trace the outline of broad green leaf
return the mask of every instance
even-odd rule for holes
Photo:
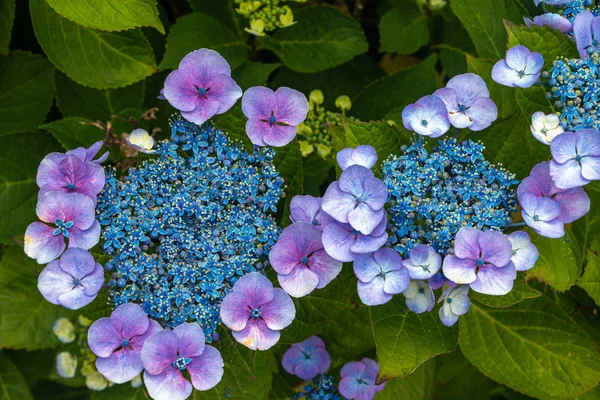
[[[81,85],[59,72],[56,75],[56,88],[57,104],[64,117],[81,117],[96,121],[109,121],[113,116],[126,109],[136,109],[141,108],[144,99],[145,85],[145,80],[124,88],[112,89],[94,89]]]
[[[437,76],[435,68],[437,57],[433,54],[419,64],[399,71],[373,82],[365,87],[354,99],[351,114],[362,121],[366,121],[385,118],[394,120],[398,125],[402,122],[400,116],[403,108],[423,96],[430,94],[437,89]]]
[[[52,331],[52,326],[55,320],[69,312],[64,308],[47,302],[41,295],[37,289],[37,280],[42,267],[25,255],[22,248],[14,246],[8,246],[0,264],[0,348],[35,350],[55,347],[60,343]]]
[[[495,62],[493,59],[487,59],[477,58],[467,54],[466,58],[468,71],[479,75],[486,83],[490,92],[490,96],[497,106],[499,112],[498,119],[506,118],[513,114],[518,107],[515,101],[515,89],[504,86],[497,83],[491,79],[491,71]]]
[[[247,151],[251,152],[253,148],[253,145],[245,131],[245,126],[247,119],[243,114],[240,105],[238,103],[226,113],[216,116],[213,120],[214,125],[225,133],[232,140],[241,142]]]
[[[438,306],[431,312],[417,314],[406,309],[403,295],[398,295],[385,305],[370,308],[371,321],[380,367],[380,379],[384,380],[407,376],[425,361],[439,354],[450,352],[456,348],[458,330],[454,327],[447,327],[443,325],[438,316]]]
[[[253,86],[265,86],[270,75],[282,65],[278,63],[265,63],[246,61],[232,72],[232,77],[241,88],[245,90]]]
[[[92,121],[82,118],[74,117],[55,121],[40,126],[40,128],[51,133],[63,147],[66,151],[72,149],[79,147],[88,147],[94,143],[103,140],[105,136],[105,132],[98,127],[90,124]]]
[[[50,62],[41,56],[19,51],[13,53],[9,56],[0,56],[0,136],[12,132],[22,132],[34,130],[43,122],[51,106],[54,95],[54,69]]]
[[[599,256],[600,248],[600,243],[596,240],[587,254],[587,263],[585,267],[583,276],[578,281],[577,285],[584,289],[594,300],[598,306],[600,303],[600,254]]]
[[[33,399],[29,388],[22,374],[11,360],[4,354],[0,353],[0,400],[26,400]]]
[[[157,0],[88,0],[84,1],[70,0],[46,0],[51,7],[59,14],[78,24],[91,28],[107,31],[120,31],[145,26],[153,27],[164,34],[165,30],[160,20],[157,5]]]
[[[440,49],[439,56],[442,67],[448,78],[451,78],[457,75],[462,74],[467,72],[467,68],[466,55],[462,50],[449,46],[443,45],[438,46]]]
[[[28,225],[37,220],[35,209],[39,189],[35,180],[37,168],[45,155],[51,152],[62,150],[55,140],[49,133],[41,132],[15,133],[0,137],[0,227],[0,242],[5,244],[12,243],[12,237],[22,237]]]
[[[323,194],[325,190],[322,186],[327,182],[328,178],[335,178],[335,161],[332,159],[324,159],[314,151],[313,153],[302,159],[302,166],[304,177],[304,194],[308,194],[318,198]]]
[[[596,386],[594,389],[575,399],[576,400],[600,400],[600,386]]]
[[[10,45],[13,23],[15,16],[15,0],[0,0],[0,55],[7,55],[9,52],[9,45]]]
[[[539,252],[540,256],[534,267],[526,273],[528,278],[534,278],[547,284],[556,290],[561,291],[565,291],[575,284],[581,273],[581,265],[577,262],[577,258],[567,240],[572,240],[568,235],[564,238],[555,239],[547,238],[532,232],[531,237]]]
[[[436,373],[436,364],[435,359],[431,359],[422,364],[410,375],[403,378],[399,378],[388,381],[384,390],[377,395],[377,400],[432,400],[434,397]]]
[[[101,391],[91,391],[90,400],[146,400],[147,398],[144,393],[144,389],[140,387],[141,388],[132,388],[130,383],[129,382],[122,384],[116,384],[105,389]]]
[[[273,51],[286,66],[295,71],[306,73],[317,72],[340,65],[363,53],[368,52],[368,44],[359,23],[346,15],[339,9],[327,6],[304,7],[295,12],[294,16],[298,23],[284,29],[278,29],[271,35],[258,38],[266,49]]]
[[[452,0],[451,4],[452,10],[462,23],[474,43],[478,53],[481,57],[499,60],[505,56],[507,35],[503,25],[503,18],[517,23],[521,22],[523,17],[528,15],[526,10],[519,0],[496,0],[489,2],[483,2],[479,0]]]
[[[210,15],[218,19],[228,27],[233,29],[240,38],[247,38],[249,34],[243,28],[250,23],[245,18],[236,12],[236,9],[240,6],[233,0],[221,0],[217,1],[195,0],[188,0],[191,7],[194,12],[198,12]]]
[[[542,295],[539,291],[528,286],[524,278],[524,274],[518,274],[511,292],[503,296],[494,296],[481,294],[474,291],[470,291],[469,296],[470,298],[475,300],[482,304],[490,307],[499,308],[509,307],[520,302],[525,300],[539,297]]]
[[[412,54],[418,50],[429,42],[429,30],[428,17],[416,3],[407,3],[402,6],[394,8],[383,16],[380,22],[379,29],[381,43],[380,48],[380,52],[392,52],[400,54]]]
[[[555,113],[550,100],[546,96],[546,90],[542,87],[533,87],[526,89],[521,89],[519,88],[515,89],[515,97],[517,105],[525,117],[531,120],[531,116],[537,111],[541,111],[547,114]]]
[[[560,32],[551,28],[534,25],[530,28],[523,25],[516,25],[509,22],[505,22],[506,30],[508,34],[508,47],[511,48],[517,45],[522,45],[533,51],[541,53],[544,58],[544,70],[550,70],[553,61],[558,57],[578,58],[579,56],[574,40]]]
[[[576,326],[564,311],[546,297],[539,298],[520,303],[510,308],[494,309],[472,303],[470,311],[460,318],[459,344],[467,359],[487,376],[520,392],[541,399],[550,399],[556,397],[572,398],[584,393],[597,385],[600,380],[600,356],[586,333]]]
[[[297,139],[295,139],[286,146],[277,148],[275,157],[273,162],[281,178],[283,178],[286,186],[284,203],[280,202],[280,207],[283,206],[283,210],[278,210],[282,214],[280,226],[285,227],[291,223],[289,218],[290,212],[289,208],[291,201],[294,196],[303,194],[303,190],[304,180],[302,166],[302,158]]]
[[[577,239],[577,243],[580,247],[580,251],[585,254],[590,245],[600,234],[600,213],[594,211],[600,209],[600,182],[592,182],[585,186],[585,190],[591,201],[590,210],[593,210],[572,224],[573,234]]]
[[[74,23],[58,14],[43,0],[30,0],[30,6],[32,22],[38,41],[46,54],[55,66],[71,78],[81,84],[96,88],[115,88],[125,86],[141,80],[154,73],[157,69],[152,48],[149,42],[139,30],[132,30],[121,32],[109,32],[99,31]]]
[[[220,53],[229,63],[232,69],[239,67],[247,57],[249,48],[245,41],[220,21],[212,16],[200,13],[192,13],[182,17],[172,26],[167,39],[165,56],[160,64],[160,69],[176,69],[183,57],[192,51],[202,48],[207,48],[212,49]]]

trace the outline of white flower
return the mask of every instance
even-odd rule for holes
[[[532,124],[530,127],[532,133],[535,138],[546,145],[550,145],[553,139],[564,132],[563,128],[560,124],[560,120],[558,116],[554,114],[550,114],[546,115],[542,112],[535,112],[532,117]]]
[[[75,339],[75,328],[69,319],[62,317],[55,321],[52,327],[53,332],[58,338],[62,343],[72,343]]]
[[[132,131],[131,133],[126,139],[129,144],[138,151],[149,154],[154,153],[153,147],[155,143],[154,139],[149,134],[146,130],[139,128]]]
[[[64,378],[72,378],[75,376],[77,365],[77,358],[70,353],[65,351],[58,354],[56,358],[56,368],[58,375]]]
[[[94,371],[86,376],[86,385],[90,390],[99,391],[103,390],[108,386],[108,382],[98,371]]]

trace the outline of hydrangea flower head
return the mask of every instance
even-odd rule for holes
[[[344,397],[350,400],[356,399],[359,400],[372,400],[377,392],[382,391],[385,387],[385,383],[380,384],[376,384],[376,380],[379,369],[379,365],[374,361],[368,358],[364,358],[360,361],[356,362],[350,362],[344,365],[340,372],[341,379],[339,385],[339,391]]]
[[[459,316],[463,315],[470,309],[470,301],[468,297],[469,286],[465,285],[446,289],[438,301],[438,303],[443,302],[442,306],[439,310],[439,315],[443,324],[447,326],[453,326],[458,320]]]
[[[150,396],[155,400],[183,400],[189,397],[194,389],[201,391],[209,390],[219,383],[224,373],[224,363],[219,351],[213,347],[205,344],[205,338],[202,328],[196,323],[186,323],[178,326],[173,330],[165,330],[157,332],[147,338],[141,353],[144,371],[144,382]],[[191,382],[182,374],[185,370],[189,375]]]
[[[550,174],[556,186],[562,189],[569,189],[585,185],[591,181],[600,179],[600,132],[592,129],[583,129],[576,132],[566,132],[554,139],[550,147],[553,159],[550,163]]]
[[[186,119],[198,125],[202,124],[216,114],[222,114],[230,109],[242,95],[242,90],[231,77],[231,69],[226,60],[216,51],[208,49],[200,49],[187,54],[181,61],[177,69],[170,73],[164,84],[163,95],[173,107],[181,111],[181,115]]]
[[[294,303],[286,292],[279,288],[275,288],[267,278],[257,272],[253,272],[239,279],[235,284],[232,291],[224,298],[221,307],[221,318],[224,324],[233,331],[233,335],[236,340],[253,350],[267,350],[277,343],[280,337],[279,331],[290,325],[295,316],[295,310]]]
[[[535,245],[531,241],[530,235],[523,231],[515,231],[508,235],[508,238],[512,246],[512,256],[511,260],[515,265],[516,271],[526,271],[533,268],[539,257],[539,253]]]
[[[353,165],[359,165],[371,169],[377,161],[378,157],[374,148],[369,145],[360,145],[355,148],[345,148],[338,152],[336,156],[336,160],[340,168],[344,171],[349,167]]]
[[[521,45],[517,45],[508,50],[506,54],[506,58],[497,62],[492,69],[492,77],[494,81],[502,85],[510,87],[528,88],[537,82],[540,76],[544,61],[542,55],[536,52],[532,52],[527,48]]]
[[[418,314],[431,311],[435,304],[435,296],[432,289],[426,281],[416,280],[412,280],[403,294],[406,300],[406,304],[409,309],[410,310]]]
[[[162,330],[159,324],[148,317],[139,305],[131,303],[119,305],[111,314],[110,317],[100,318],[91,325],[88,332],[88,344],[93,353],[97,355],[96,368],[101,374],[114,383],[123,383],[129,381],[142,372],[143,366],[141,354],[145,341],[153,334]]]
[[[305,222],[296,222],[283,230],[277,242],[272,248],[269,255],[270,263],[278,275],[278,280],[282,288],[293,297],[302,297],[307,295],[315,289],[322,289],[338,275],[342,268],[342,262],[333,258],[324,250],[321,238],[321,232],[315,225]]]
[[[338,221],[344,223],[348,223],[356,230],[365,235],[370,235],[379,224],[385,216],[384,206],[387,200],[388,191],[384,183],[375,177],[372,171],[360,165],[354,165],[347,168],[340,176],[339,180],[330,184],[322,200],[322,209],[329,215]]]
[[[599,50],[598,43],[600,39],[600,18],[596,16],[590,11],[583,11],[576,16],[573,25],[573,33],[580,56],[583,59],[589,58],[590,54]]]
[[[304,380],[311,380],[318,375],[323,374],[329,369],[331,362],[331,358],[325,347],[325,343],[317,336],[313,336],[302,342],[294,344],[284,353],[282,360],[282,364],[285,370],[289,373],[297,376]]]
[[[442,264],[442,257],[437,253],[433,247],[423,244],[419,244],[410,250],[408,259],[404,260],[404,265],[408,270],[410,274],[410,278],[415,279],[423,280],[432,278],[440,269]]]
[[[445,88],[439,89],[433,93],[444,102],[447,109],[448,117],[452,125],[457,128],[468,128],[473,131],[480,131],[490,126],[492,122],[496,120],[498,112],[497,107],[491,99],[487,86],[481,77],[472,73],[465,73],[467,74],[458,75],[449,80]]]
[[[94,209],[94,201],[83,194],[58,192],[45,193],[38,201],[35,212],[42,222],[34,222],[29,225],[25,233],[24,251],[30,257],[35,259],[40,264],[45,264],[57,258],[64,250],[66,246],[65,241],[67,239],[69,248],[76,247],[88,250],[98,243],[100,234],[100,224],[95,220]]]
[[[410,275],[407,269],[404,267],[402,258],[396,251],[390,248],[382,248],[372,253],[360,254],[356,256],[353,264],[354,272],[358,279],[357,287],[359,296],[362,302],[367,305],[372,306],[384,304],[391,300],[394,295],[402,293],[407,289],[410,282]]]
[[[450,129],[450,121],[448,117],[448,112],[444,103],[439,97],[431,95],[423,97],[416,102],[405,107],[402,112],[402,121],[405,128],[418,134],[434,138],[440,137]]]
[[[297,195],[292,198],[290,205],[290,220],[293,222],[306,222],[315,226],[320,230],[322,230],[321,219],[322,215],[321,204],[321,198],[316,198],[309,195]]]
[[[153,149],[155,142],[154,138],[144,129],[139,128],[133,130],[126,139],[129,145],[133,147],[134,149],[143,153],[150,154],[155,152]]]
[[[71,309],[79,309],[91,303],[96,297],[104,282],[104,271],[100,264],[96,263],[92,255],[88,252],[79,248],[69,248],[62,255],[59,260],[54,260],[45,267],[38,277],[38,289],[45,299],[51,303],[59,305]]]
[[[564,132],[564,128],[560,124],[560,118],[554,114],[547,115],[542,112],[535,112],[532,117],[532,122],[530,129],[534,137],[543,144],[550,145],[553,139]]]
[[[250,87],[244,94],[242,100],[242,111],[248,119],[246,126],[246,132],[253,144],[260,146],[268,145],[278,147],[283,146],[291,142],[296,134],[296,126],[300,124],[306,119],[308,112],[308,101],[302,92],[285,87],[278,88],[275,92],[267,87]]]
[[[454,254],[445,256],[443,264],[443,271],[446,276],[455,283],[469,285],[475,292],[491,295],[505,295],[512,289],[516,275],[516,269],[512,260],[512,245],[506,236],[499,232],[493,231],[481,231],[474,228],[464,227],[456,235],[454,249]]]

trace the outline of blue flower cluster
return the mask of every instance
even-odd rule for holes
[[[400,156],[393,155],[383,163],[383,180],[389,190],[390,198],[388,210],[391,228],[390,244],[405,258],[413,247],[420,243],[432,245],[440,254],[448,253],[455,235],[461,227],[469,226],[484,230],[499,230],[511,222],[511,213],[517,210],[515,191],[513,187],[517,183],[515,176],[500,166],[495,166],[485,160],[482,152],[485,148],[480,142],[466,141],[459,144],[455,139],[439,141],[439,146],[429,153],[420,140],[409,147],[403,146],[404,155]]]
[[[558,13],[563,16],[567,18],[572,22],[573,22],[578,14],[584,11],[591,6],[595,6],[589,10],[596,15],[600,15],[600,8],[594,5],[594,0],[573,0],[563,5],[553,5],[558,9]]]
[[[341,400],[345,399],[339,392],[334,380],[333,376],[319,375],[310,381],[299,391],[295,394],[294,399],[297,400],[301,399],[310,400]]]
[[[116,306],[129,302],[139,303],[148,315],[173,327],[185,322],[199,322],[209,340],[219,321],[220,302],[239,277],[264,268],[269,251],[278,238],[279,230],[271,214],[283,193],[284,183],[272,163],[275,153],[271,148],[257,148],[250,154],[209,123],[198,126],[175,115],[171,120],[172,138],[159,143],[157,152],[158,158],[146,161],[139,167],[130,169],[123,181],[118,181],[114,171],[108,171],[104,190],[98,198],[97,213],[101,225],[105,251],[111,258],[104,267],[113,274],[110,283],[110,300]]]

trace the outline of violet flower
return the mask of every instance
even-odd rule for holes
[[[439,315],[440,319],[445,326],[453,326],[458,320],[459,317],[467,313],[470,307],[470,299],[468,298],[469,286],[467,285],[462,285],[460,286],[446,289],[438,301],[438,303],[443,302],[442,306],[439,310]]]
[[[587,59],[590,54],[600,49],[599,45],[600,35],[600,17],[596,17],[592,12],[586,10],[579,13],[576,17],[573,23],[573,35],[575,39],[577,48],[582,59]]]
[[[499,84],[510,87],[528,88],[535,84],[539,79],[544,62],[542,55],[536,52],[532,52],[526,47],[521,45],[517,45],[508,50],[506,54],[506,58],[497,62],[492,69],[492,79]]]
[[[404,265],[408,270],[412,279],[424,280],[432,278],[439,270],[442,264],[442,257],[437,253],[433,247],[423,244],[419,244],[410,250],[408,259],[404,261]]]
[[[508,235],[508,238],[511,243],[512,249],[512,255],[511,260],[515,265],[516,271],[526,271],[533,268],[539,257],[539,253],[535,245],[531,241],[530,235],[523,231],[516,231]]]
[[[246,132],[253,144],[260,146],[272,146],[279,147],[290,143],[296,135],[296,127],[306,119],[308,111],[308,101],[302,92],[285,87],[280,87],[274,93],[270,88],[256,86],[247,89],[242,98],[242,111],[248,119],[246,126]]]
[[[445,285],[449,287],[455,287],[458,285],[447,278],[445,276],[441,270],[440,270],[430,278],[427,281],[431,289],[436,290],[441,288]]]
[[[96,363],[97,370],[105,377],[115,383],[123,383],[131,380],[141,373],[143,369],[141,354],[145,341],[153,334],[163,330],[157,322],[149,318],[140,306],[133,303],[126,303],[119,306],[111,313],[110,317],[100,318],[91,325],[88,332],[88,344],[93,353],[97,356]]]
[[[379,224],[369,235],[365,235],[354,229],[350,224],[339,222],[323,212],[322,220],[323,230],[322,240],[324,248],[329,255],[337,260],[344,262],[352,262],[358,254],[370,253],[375,251],[382,247],[388,240],[388,235],[386,231],[387,222],[387,218],[384,216]]]
[[[170,73],[164,83],[163,95],[173,107],[179,110],[185,119],[198,125],[202,124],[215,115],[224,113],[230,109],[242,95],[242,90],[231,77],[231,70],[229,64],[218,52],[208,49],[200,49],[187,54],[181,61],[178,68]]]
[[[435,297],[433,291],[426,281],[416,280],[412,280],[407,288],[403,293],[408,309],[418,314],[431,311],[435,304]]]
[[[274,288],[270,281],[258,272],[252,272],[240,278],[234,285],[232,291],[227,294],[223,300],[220,313],[223,323],[232,330],[233,335],[236,340],[253,350],[267,350],[276,344],[280,337],[279,331],[290,325],[295,317],[295,310],[294,303],[286,292],[279,288]]]
[[[353,400],[372,400],[377,392],[379,392],[385,388],[385,383],[380,384],[376,384],[377,375],[379,371],[379,364],[368,358],[364,358],[358,362],[350,362],[344,365],[340,372],[341,379],[338,387],[340,392],[346,399]]]
[[[331,358],[325,347],[323,340],[316,336],[313,336],[302,342],[294,344],[284,353],[282,360],[282,364],[285,370],[289,373],[297,376],[304,380],[311,380],[320,374],[324,374],[329,368],[331,363]]]
[[[592,129],[583,129],[576,132],[566,132],[560,135],[553,140],[550,146],[553,159],[550,163],[550,175],[557,187],[563,189],[568,189],[583,186],[591,181],[600,179],[600,133]]]
[[[497,107],[491,99],[487,86],[481,77],[472,73],[465,73],[467,74],[458,75],[449,80],[445,88],[439,89],[434,92],[434,95],[440,98],[444,103],[447,109],[449,119],[452,125],[457,128],[468,128],[473,131],[480,131],[490,126],[492,122],[497,119],[498,111]]]
[[[155,400],[183,400],[190,396],[193,390],[205,391],[211,389],[221,381],[224,371],[224,362],[218,350],[210,345],[206,345],[204,332],[198,323],[185,323],[177,326],[173,331],[165,330],[154,333],[147,338],[142,348],[141,357],[144,369],[144,383],[150,396]],[[191,384],[183,374],[186,370],[191,380]]]
[[[103,141],[98,141],[92,145],[88,148],[80,147],[66,152],[66,155],[74,155],[78,157],[82,162],[86,163],[102,164],[108,157],[109,153],[108,151],[98,158],[94,160],[94,159],[102,147],[103,145]]]
[[[449,130],[451,124],[448,116],[448,112],[444,103],[439,97],[430,95],[420,98],[415,104],[410,104],[403,109],[402,114],[402,121],[405,128],[418,134],[434,138],[440,137]]]
[[[374,147],[367,145],[360,145],[355,148],[345,148],[338,152],[336,156],[336,160],[343,172],[349,167],[353,165],[360,165],[369,169],[373,167],[377,161],[378,157]]]
[[[560,205],[555,201],[547,197],[537,197],[528,193],[519,197],[519,202],[522,208],[522,216],[525,223],[539,234],[551,238],[559,238],[565,235],[564,224],[559,218],[561,210]]]
[[[290,220],[293,222],[306,222],[315,226],[322,231],[321,219],[322,215],[321,205],[322,199],[307,195],[297,195],[292,198],[290,205]]]
[[[100,235],[100,225],[95,219],[95,210],[94,203],[89,197],[78,193],[48,192],[39,199],[36,208],[36,212],[41,221],[55,226],[49,226],[40,222],[34,222],[29,225],[25,233],[24,248],[25,253],[40,264],[45,264],[57,258],[65,249],[65,239],[67,239],[69,248],[76,247],[88,250],[98,243]]]
[[[491,295],[503,295],[511,292],[516,276],[516,269],[514,264],[511,260],[512,256],[512,248],[511,243],[506,236],[499,232],[493,231],[481,231],[475,228],[463,227],[456,233],[453,255],[448,255],[444,258],[443,269],[444,275],[454,282],[460,284],[470,285],[471,289],[479,293]]]
[[[373,253],[362,254],[356,255],[353,265],[354,272],[358,280],[357,287],[359,296],[362,302],[367,305],[372,306],[384,304],[390,301],[395,294],[399,294],[403,292],[407,289],[410,282],[410,276],[408,271],[403,265],[403,261],[398,252],[391,248],[386,247],[380,249]]]
[[[330,184],[322,200],[322,209],[333,218],[342,223],[349,223],[355,230],[369,236],[385,216],[384,206],[388,196],[388,190],[384,183],[375,177],[373,172],[367,168],[358,165],[354,165],[347,168],[340,176],[339,180]]]
[[[315,288],[322,289],[338,275],[342,268],[342,262],[333,258],[324,250],[321,238],[321,231],[315,226],[306,222],[296,222],[283,230],[277,242],[270,251],[269,256],[270,263],[278,275],[278,280],[282,288],[290,295],[294,297],[303,297],[312,292]]]
[[[70,248],[63,253],[59,260],[55,260],[51,262],[43,269],[38,278],[38,289],[42,295],[48,302],[62,306],[73,310],[81,308],[92,302],[96,297],[104,282],[104,272],[102,266],[95,262],[94,258],[88,251],[77,248]]]
[[[567,18],[561,15],[554,13],[547,13],[537,16],[535,16],[532,20],[528,18],[524,18],[525,26],[532,27],[533,25],[542,26],[547,26],[562,33],[566,34],[571,32],[573,28],[572,22]]]

